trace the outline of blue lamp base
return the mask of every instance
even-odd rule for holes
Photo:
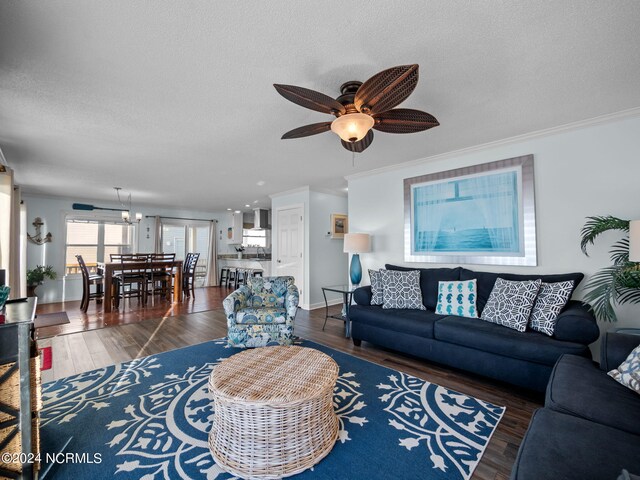
[[[359,284],[362,279],[362,268],[359,256],[359,254],[355,252],[352,256],[350,268],[350,278],[351,282],[354,286]]]

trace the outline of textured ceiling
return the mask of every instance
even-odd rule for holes
[[[305,185],[337,191],[346,186],[343,176],[640,106],[640,2],[633,0],[609,2],[599,0],[517,1],[279,1],[275,2],[217,1],[4,1],[0,2],[0,146],[26,192],[114,200],[113,185],[133,193],[134,202],[211,210],[240,208],[257,200],[267,206],[267,195]],[[403,107],[423,109],[439,118],[441,127],[408,136],[377,133],[372,146],[353,160],[332,132],[302,139],[280,141],[281,134],[297,126],[332,119],[286,101],[275,92],[272,83],[294,84],[337,96],[339,85],[348,80],[364,80],[384,68],[407,63],[420,64],[420,82]]]

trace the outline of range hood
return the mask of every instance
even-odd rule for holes
[[[269,225],[269,210],[265,209],[255,209],[249,212],[244,212],[243,217],[243,229],[266,230],[270,230],[272,225]]]
[[[263,230],[272,228],[271,227],[268,220],[269,214],[269,210],[263,209],[254,209],[254,224],[253,228]]]

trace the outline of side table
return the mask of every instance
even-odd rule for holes
[[[351,324],[349,318],[349,309],[352,301],[353,293],[357,287],[346,285],[336,285],[323,287],[322,290],[325,303],[325,319],[322,331],[325,328],[328,318],[333,318],[341,320],[345,322],[345,334],[346,338],[350,338],[351,334]],[[343,296],[343,308],[340,315],[329,315],[329,307],[326,294],[327,291],[341,293]]]

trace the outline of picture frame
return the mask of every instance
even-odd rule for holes
[[[345,233],[348,233],[348,216],[344,214],[331,214],[330,227],[330,235],[332,239],[343,239]]]
[[[483,264],[537,266],[534,183],[534,163],[533,154],[404,179],[404,245],[406,262],[446,263],[451,264]]]

